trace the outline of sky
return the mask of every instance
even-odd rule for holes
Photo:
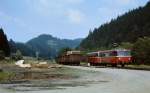
[[[50,34],[56,37],[64,39],[68,39],[85,38],[88,34],[90,29],[92,30],[97,27],[98,27],[103,24],[110,21],[112,19],[116,18],[116,17],[125,13],[140,6],[144,6],[149,0],[0,0],[0,27],[4,29],[4,31],[7,35],[8,39],[12,39],[15,41],[22,42],[26,42],[31,39],[41,34]]]

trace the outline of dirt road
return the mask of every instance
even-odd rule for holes
[[[133,70],[121,69],[103,68],[98,68],[80,67],[70,67],[73,68],[78,69],[82,71],[89,71],[91,75],[92,75],[91,73],[99,72],[100,73],[93,74],[93,77],[91,76],[86,76],[86,74],[82,74],[85,76],[78,80],[78,82],[86,80],[86,81],[90,81],[88,80],[93,79],[85,86],[78,86],[72,87],[66,86],[65,88],[61,89],[44,89],[36,91],[12,91],[4,89],[0,86],[0,93],[150,93],[150,82],[149,84],[150,78],[150,71],[145,71]],[[96,83],[94,83],[90,82],[92,81]],[[95,75],[98,74],[100,75]]]

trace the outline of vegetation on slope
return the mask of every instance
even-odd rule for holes
[[[138,8],[128,12],[123,15],[118,17],[119,18],[114,19],[109,23],[104,24],[99,27],[100,28],[95,28],[94,31],[90,31],[88,36],[81,42],[80,47],[82,49],[89,50],[94,49],[113,48],[115,44],[116,45],[118,46],[123,42],[127,42],[134,43],[138,38],[142,38],[146,36],[149,37],[150,35],[150,12],[149,14],[150,8],[150,2],[148,2],[146,6]]]

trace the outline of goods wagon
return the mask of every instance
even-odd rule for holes
[[[68,52],[61,55],[57,58],[57,62],[60,64],[67,65],[80,65],[80,63],[83,59],[84,58],[82,54],[81,55],[80,51],[68,51]]]

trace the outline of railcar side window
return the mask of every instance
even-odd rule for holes
[[[129,51],[118,51],[117,55],[118,53],[118,56],[131,56],[131,52]]]
[[[105,57],[109,57],[110,55],[110,53],[105,53]]]
[[[99,56],[101,57],[105,57],[105,54],[104,53],[100,53]]]
[[[93,57],[98,57],[98,53],[91,53],[93,54],[89,54],[88,56]]]
[[[108,57],[109,55],[109,53],[100,53],[100,55],[98,56],[103,57]]]
[[[98,53],[95,53],[94,56],[97,57],[98,57]]]
[[[110,53],[100,53],[100,55],[98,56],[103,57],[109,57],[110,55]]]

